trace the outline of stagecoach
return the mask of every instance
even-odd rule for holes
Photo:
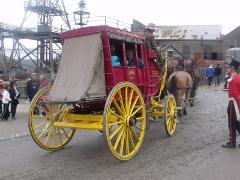
[[[110,150],[114,157],[120,160],[129,160],[137,154],[142,144],[147,126],[148,118],[163,119],[167,135],[172,136],[176,129],[176,110],[177,110],[175,98],[171,94],[164,92],[166,82],[167,68],[167,58],[161,58],[165,60],[162,66],[159,61],[157,52],[147,48],[145,36],[135,33],[107,26],[94,26],[92,27],[86,27],[69,31],[62,34],[62,42],[63,46],[62,59],[60,63],[60,69],[52,86],[48,86],[43,88],[37,93],[32,101],[29,116],[29,129],[32,137],[37,145],[46,150],[55,151],[63,148],[71,139],[77,129],[92,130],[103,132]],[[115,44],[115,55],[119,57],[120,66],[113,66],[110,44]],[[128,49],[134,50],[135,65],[128,66],[126,55]],[[139,66],[140,60],[143,66]]]

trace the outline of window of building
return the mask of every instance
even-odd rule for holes
[[[183,54],[185,58],[190,58],[190,45],[183,45],[183,49],[182,54]]]
[[[211,60],[217,60],[218,58],[218,54],[216,52],[212,52],[211,55]]]
[[[204,45],[203,50],[204,59],[211,59],[212,57],[211,53],[212,51],[212,46],[210,45]]]

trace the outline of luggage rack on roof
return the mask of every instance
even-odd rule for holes
[[[96,17],[83,18],[83,21],[86,21],[87,23],[88,24],[83,27],[90,26],[92,26],[105,25],[116,28],[123,29],[129,31],[131,31],[131,24],[123,22],[124,21],[120,21],[116,19],[105,16],[94,16]],[[76,27],[74,28],[78,28],[80,27]]]

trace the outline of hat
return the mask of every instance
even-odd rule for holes
[[[238,61],[234,60],[232,60],[229,65],[231,67],[237,70],[239,69],[240,63]]]
[[[40,79],[46,79],[45,75],[43,73],[41,76],[40,74]]]
[[[151,33],[155,32],[155,29],[149,27],[145,27],[144,30],[146,32],[151,32]]]

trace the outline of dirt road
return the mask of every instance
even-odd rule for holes
[[[176,134],[170,138],[166,136],[162,122],[157,122],[151,123],[150,128],[145,137],[142,149],[138,155],[130,161],[124,163],[114,159],[109,152],[103,135],[98,132],[78,131],[74,138],[66,148],[57,152],[48,152],[37,147],[29,136],[19,138],[0,141],[0,179],[7,179],[11,180],[16,179],[78,179],[96,179],[100,180],[113,179],[147,179],[180,180],[193,180],[197,179],[211,180],[215,179],[222,180],[239,180],[240,176],[240,148],[230,150],[221,148],[221,144],[227,140],[228,135],[226,114],[227,94],[219,90],[209,89],[202,87],[198,93],[198,99],[194,108],[188,108],[188,115],[181,119],[178,125]]]

